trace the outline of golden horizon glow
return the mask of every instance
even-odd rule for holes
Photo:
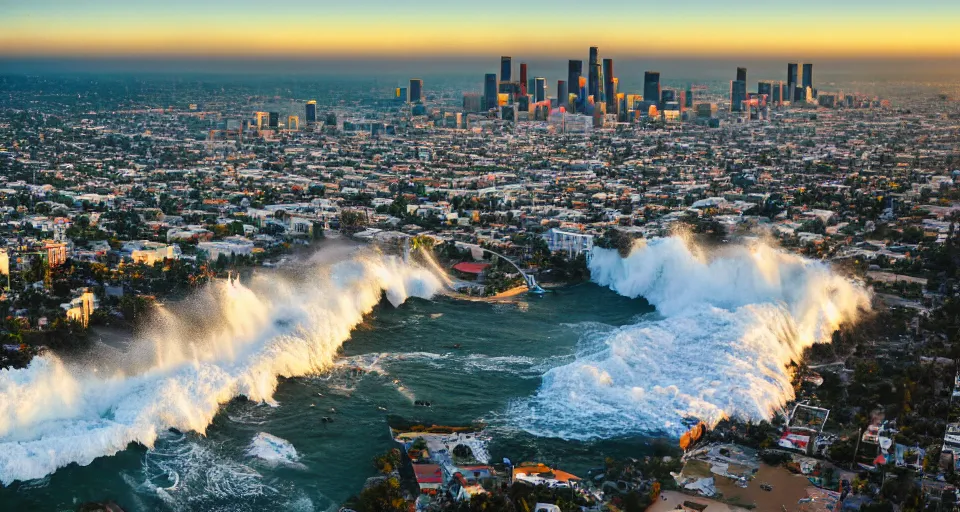
[[[786,16],[781,20],[745,20],[732,15],[694,16],[671,23],[643,23],[623,19],[604,22],[602,30],[587,30],[580,20],[550,22],[541,27],[527,18],[479,16],[455,22],[442,15],[380,19],[369,16],[313,19],[280,12],[253,19],[250,15],[223,14],[176,17],[164,16],[121,16],[76,20],[64,15],[43,20],[37,16],[13,16],[11,20],[0,22],[0,55],[26,57],[152,56],[293,57],[329,57],[488,56],[503,54],[565,57],[581,54],[588,45],[599,45],[605,55],[661,55],[770,57],[791,55],[800,58],[827,57],[960,57],[960,32],[950,15],[915,24],[893,16],[883,16],[858,23],[855,16],[834,17]]]

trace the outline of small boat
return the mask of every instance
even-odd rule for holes
[[[765,491],[771,491],[773,490],[773,486],[771,484],[765,483],[761,483],[760,486],[761,489]]]
[[[332,418],[328,416],[324,416],[326,417],[322,417],[321,420],[324,423],[331,423],[334,421],[333,418]]]

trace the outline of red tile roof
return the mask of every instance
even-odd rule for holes
[[[473,274],[478,274],[491,265],[487,263],[480,263],[462,262],[462,263],[455,264],[453,268],[461,272]]]
[[[442,474],[439,465],[433,464],[415,464],[413,465],[415,472],[417,482],[421,484],[438,484],[442,483]]]

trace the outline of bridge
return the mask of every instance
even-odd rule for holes
[[[537,282],[535,277],[524,272],[514,261],[502,254],[497,252],[480,246],[476,244],[472,244],[461,242],[455,242],[456,246],[468,248],[476,248],[480,250],[494,255],[504,260],[516,269],[523,278],[528,289],[528,292],[539,295],[547,293]],[[411,237],[404,237],[402,242],[403,246],[404,261],[409,260],[409,256],[412,248]],[[416,246],[415,242],[413,245]]]
[[[514,267],[524,279],[530,293],[541,295],[547,292],[536,282],[535,277],[526,273],[514,262],[509,258],[497,252],[480,246],[475,244],[470,244],[459,242],[454,242],[459,246],[464,246],[470,248],[476,247],[482,251],[492,254],[504,260]]]

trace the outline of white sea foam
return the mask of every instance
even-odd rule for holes
[[[222,403],[241,395],[253,401],[271,403],[279,377],[299,376],[330,367],[338,348],[384,295],[395,307],[411,296],[428,298],[438,291],[442,282],[432,271],[371,251],[358,251],[329,266],[322,264],[303,269],[297,279],[287,279],[275,274],[258,274],[247,285],[231,279],[211,284],[189,303],[189,309],[175,313],[161,308],[156,321],[119,361],[71,366],[49,355],[35,359],[27,369],[0,371],[0,483],[41,478],[70,463],[86,465],[96,458],[123,450],[132,442],[152,446],[158,434],[170,428],[203,433]]]
[[[360,369],[367,373],[374,372],[382,376],[390,375],[389,368],[393,365],[405,362],[417,362],[439,371],[457,370],[472,374],[482,372],[497,372],[510,371],[522,377],[539,378],[542,372],[537,370],[556,365],[556,361],[563,356],[556,356],[543,359],[537,359],[526,356],[492,356],[484,354],[463,352],[458,350],[444,353],[421,352],[393,352],[371,353],[342,358],[337,361],[337,367],[343,369]]]
[[[137,493],[163,500],[168,510],[228,510],[233,511],[262,510],[264,503],[277,503],[302,492],[285,481],[276,481],[264,476],[252,467],[223,454],[217,443],[213,443],[189,434],[179,434],[168,431],[160,433],[155,446],[144,455],[142,462],[142,471],[137,473],[123,473],[123,478]],[[140,509],[156,508],[142,503]],[[276,504],[275,509],[287,509]]]
[[[604,438],[640,432],[681,433],[684,419],[698,418],[712,425],[727,416],[753,421],[768,419],[794,397],[788,365],[799,358],[803,350],[816,342],[826,342],[842,323],[855,321],[869,307],[870,293],[861,286],[832,272],[828,266],[761,244],[731,247],[709,255],[678,236],[638,243],[628,258],[622,258],[614,251],[594,248],[590,268],[594,281],[627,297],[645,297],[660,314],[606,333],[595,331],[583,337],[574,362],[548,370],[535,397],[512,405],[508,413],[513,423],[534,434],[574,439]]]
[[[260,459],[272,465],[282,465],[299,468],[306,468],[298,462],[300,458],[295,448],[290,442],[286,440],[265,432],[259,432],[253,439],[247,450],[247,455],[253,457]]]

